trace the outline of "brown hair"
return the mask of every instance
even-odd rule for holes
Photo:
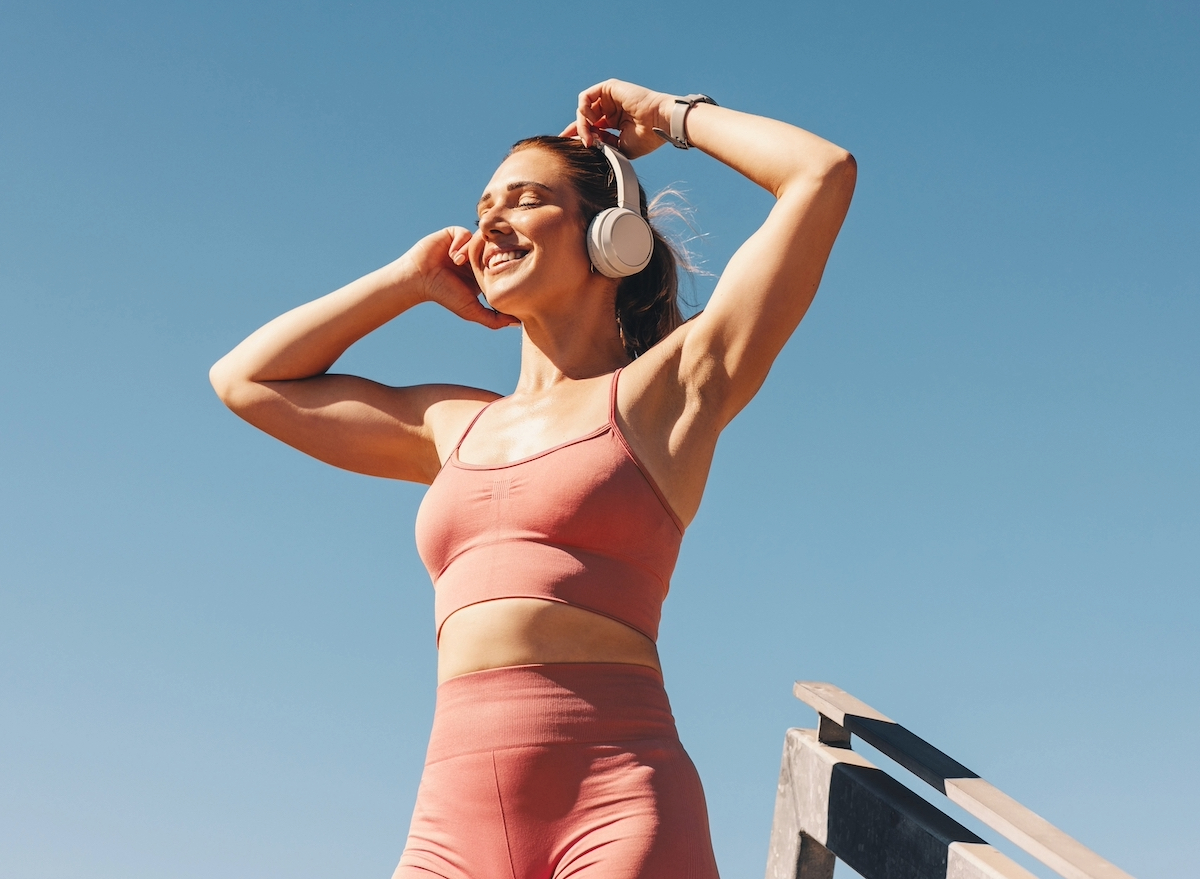
[[[636,358],[663,339],[684,322],[678,303],[678,256],[675,246],[652,225],[654,245],[649,264],[640,273],[619,279],[616,298],[616,317],[626,351],[631,358]],[[597,147],[585,147],[579,139],[550,136],[536,136],[519,141],[510,149],[510,154],[534,147],[550,150],[562,160],[579,199],[585,227],[603,210],[615,206],[617,202],[616,178],[609,161]],[[638,183],[639,212],[650,222],[650,212],[644,190]]]

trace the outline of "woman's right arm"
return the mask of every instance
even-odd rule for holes
[[[350,375],[331,375],[326,372],[351,344],[420,302],[436,301],[464,318],[497,330],[516,321],[482,306],[464,252],[472,234],[465,228],[451,227],[425,237],[398,260],[328,295],[287,312],[254,332],[212,367],[209,378],[219,397],[232,411],[256,427],[307,454],[338,467],[364,474],[429,483],[439,470],[445,438],[494,393],[446,384],[395,388]]]

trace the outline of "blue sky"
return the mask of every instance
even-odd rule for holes
[[[816,303],[757,399],[722,438],[705,502],[688,535],[665,614],[660,648],[681,733],[704,777],[722,875],[758,875],[763,867],[783,730],[815,720],[789,693],[792,679],[830,680],[895,717],[1136,876],[1186,877],[1199,859],[1200,648],[1196,636],[1200,571],[1200,222],[1200,10],[1194,3],[462,4],[241,4],[6,4],[0,11],[0,659],[0,873],[17,878],[389,876],[403,846],[434,702],[432,591],[412,545],[412,520],[423,489],[337,472],[257,434],[223,409],[206,384],[207,366],[260,323],[392,259],[427,230],[472,220],[472,204],[511,141],[563,127],[579,90],[609,75],[678,93],[706,91],[726,105],[795,122],[848,147],[859,159],[859,189]],[[453,380],[507,391],[517,375],[517,334],[466,326],[426,305],[354,347],[337,367],[394,383]],[[715,274],[766,213],[770,198],[703,155],[663,149],[636,164],[648,191],[674,184],[687,191],[703,236],[694,246]],[[700,278],[691,295],[702,304],[713,282]]]

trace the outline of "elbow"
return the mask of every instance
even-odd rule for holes
[[[857,175],[857,162],[853,155],[844,149],[838,148],[836,154],[831,156],[824,175],[825,179],[839,189],[852,193],[855,186]]]
[[[211,386],[220,400],[230,409],[236,411],[239,397],[244,395],[239,394],[239,390],[246,382],[240,381],[229,365],[228,356],[219,360],[210,368],[208,376]]]
[[[843,194],[847,203],[854,190],[857,176],[857,164],[853,154],[830,143],[828,149],[818,156],[807,155],[775,191],[776,198],[782,198],[787,191],[835,193]]]
[[[828,158],[819,171],[816,185],[831,205],[836,205],[843,215],[848,209],[854,193],[857,176],[857,164],[853,154],[837,147],[835,152]]]

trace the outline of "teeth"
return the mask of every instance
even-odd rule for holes
[[[493,268],[502,263],[521,259],[528,253],[525,251],[506,251],[495,254],[488,260],[488,267]]]

